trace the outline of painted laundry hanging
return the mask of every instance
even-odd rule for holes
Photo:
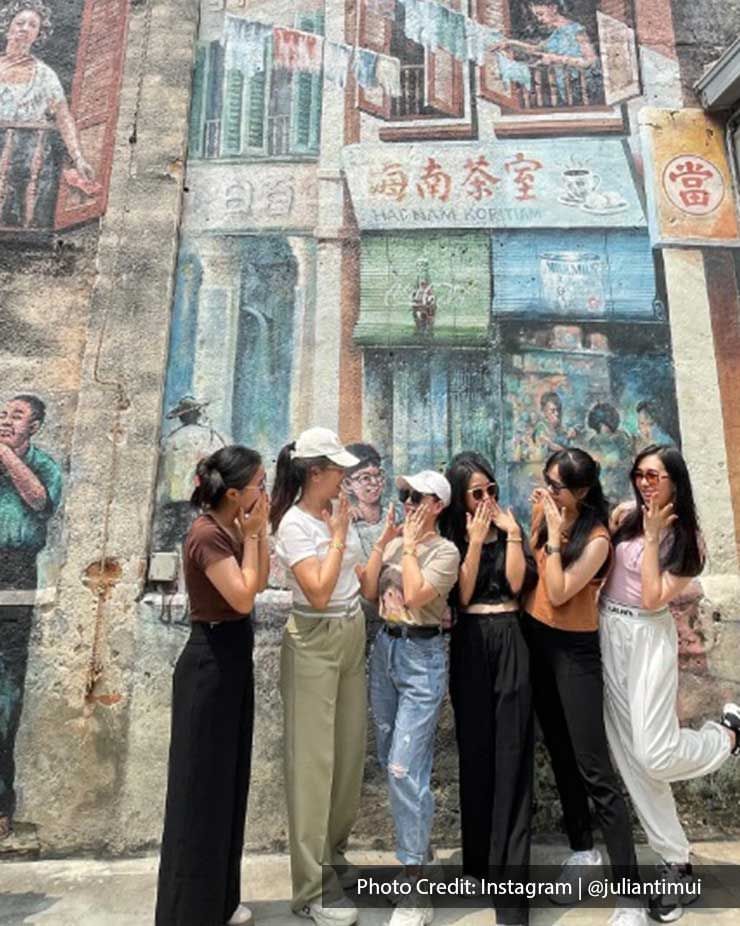
[[[354,55],[353,67],[354,73],[357,79],[359,86],[365,89],[371,89],[378,86],[377,72],[378,66],[378,55],[374,52],[367,49],[357,48]]]
[[[524,87],[528,90],[532,90],[532,76],[530,66],[523,62],[512,59],[502,52],[497,52],[497,58],[499,73],[502,81],[510,86],[513,83]]]
[[[378,85],[388,94],[393,97],[401,97],[401,67],[399,59],[385,55],[379,54],[376,73]]]
[[[435,7],[435,31],[436,45],[440,48],[446,50],[458,59],[464,59],[467,55],[465,25],[465,16],[461,13],[439,4],[430,4],[430,6]]]
[[[346,44],[329,41],[325,41],[324,48],[324,73],[326,78],[342,88],[346,86],[347,79],[352,58],[352,47]]]
[[[323,37],[315,34],[294,29],[279,27],[273,27],[273,60],[274,66],[288,70],[315,73],[321,73],[323,60]]]
[[[273,36],[273,25],[265,23],[247,20],[227,14],[224,21],[223,42],[225,49],[225,70],[237,70],[249,78],[265,69],[265,50],[267,41]]]

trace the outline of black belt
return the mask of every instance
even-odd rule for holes
[[[439,635],[442,631],[440,627],[436,626],[414,626],[402,623],[396,624],[385,622],[382,628],[389,636],[396,638],[431,638]]]

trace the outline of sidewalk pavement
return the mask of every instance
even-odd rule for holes
[[[158,860],[154,857],[102,861],[87,859],[27,861],[3,861],[0,865],[0,926],[26,926],[31,923],[46,926],[148,926],[152,924]],[[290,886],[288,856],[250,854],[245,856],[243,868],[243,900],[252,908],[257,926],[298,926],[307,922],[293,916],[289,908]],[[606,926],[610,910],[550,907],[532,911],[529,926]],[[694,843],[695,864],[740,864],[740,841]],[[494,916],[490,909],[438,909],[434,926],[493,926]],[[740,909],[711,910],[689,908],[681,920],[682,926],[740,926]],[[568,854],[565,846],[538,846],[533,849],[533,864],[557,864]],[[355,864],[396,865],[391,853],[350,851],[349,858]],[[385,926],[392,909],[369,909],[360,911],[360,926]],[[637,847],[640,863],[649,867],[656,859],[647,847]],[[460,864],[459,852],[437,850],[439,860]]]

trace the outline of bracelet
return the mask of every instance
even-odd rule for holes
[[[402,556],[403,555],[407,555],[416,556],[416,550],[415,548],[411,549],[408,549],[404,548]]]
[[[561,548],[559,547],[551,546],[550,544],[546,543],[545,547],[545,551],[547,555],[556,554],[554,553],[561,554]]]
[[[520,538],[507,538],[506,542],[509,543],[517,543],[522,544],[524,539]]]
[[[332,540],[330,543],[330,548],[338,550],[339,552],[343,552],[345,548],[345,544],[339,541]]]
[[[385,549],[377,544],[374,544],[372,548],[374,552],[378,552],[382,557],[384,550]]]
[[[247,535],[247,539],[256,540],[260,540],[262,536],[260,533],[255,533],[257,534],[253,534]]]

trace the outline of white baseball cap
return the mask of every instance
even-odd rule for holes
[[[302,458],[326,457],[337,465],[345,468],[354,466],[360,462],[359,458],[348,452],[344,447],[335,433],[329,429],[320,427],[315,427],[304,431],[300,434],[295,443],[295,449],[291,451],[291,459]]]
[[[449,504],[451,499],[451,487],[449,481],[440,473],[433,470],[424,470],[414,475],[403,475],[396,477],[396,486],[400,489],[406,488],[417,491],[423,494],[434,494],[441,500],[446,508]]]

